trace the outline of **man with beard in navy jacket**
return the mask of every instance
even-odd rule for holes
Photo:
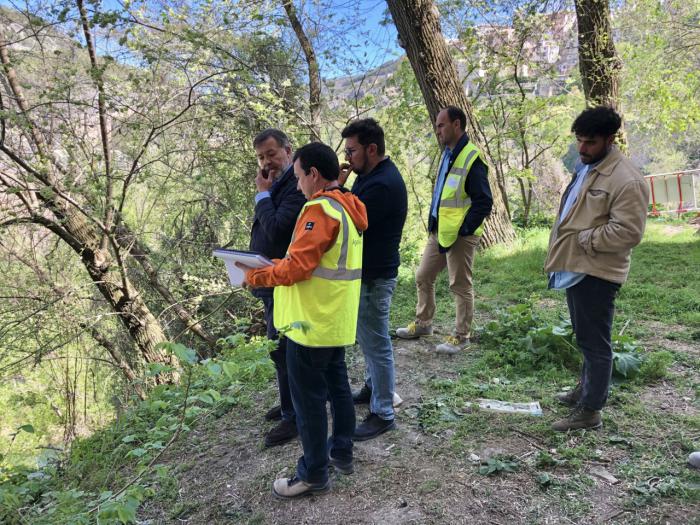
[[[353,437],[355,441],[368,440],[396,427],[394,420],[393,396],[395,388],[395,375],[393,350],[389,332],[389,311],[400,265],[399,246],[407,213],[407,191],[399,170],[389,157],[385,155],[385,142],[383,130],[376,120],[369,118],[354,121],[344,128],[341,134],[345,141],[345,155],[350,167],[341,171],[341,183],[345,182],[350,170],[358,174],[351,191],[365,204],[369,225],[364,234],[364,241],[360,308],[357,327],[357,338],[364,355],[366,367],[365,382],[361,390],[353,394],[355,404],[369,403],[370,412],[363,422],[357,426]]]
[[[255,215],[251,233],[250,250],[264,254],[269,258],[283,258],[290,243],[297,217],[306,201],[305,197],[297,188],[297,180],[293,172],[291,143],[285,133],[277,129],[270,128],[262,131],[255,137],[253,144],[259,167],[255,180],[256,188],[258,192],[255,197]],[[296,419],[289,386],[286,358],[286,338],[281,338],[278,342],[278,348],[269,354],[275,364],[281,405],[274,407],[265,414],[265,420],[282,420],[266,434],[264,441],[266,447],[281,445],[290,441],[298,435]],[[273,288],[259,288],[252,291],[253,295],[263,300],[267,330],[267,337],[272,340],[278,339],[278,334],[273,324]]]

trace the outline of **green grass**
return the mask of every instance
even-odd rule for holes
[[[643,241],[633,252],[629,278],[622,288],[616,303],[615,326],[620,328],[630,319],[630,329],[644,333],[645,328],[635,326],[640,321],[653,321],[666,324],[683,325],[686,329],[679,332],[675,326],[672,330],[677,338],[700,340],[700,278],[697,273],[700,266],[700,239],[693,228],[654,222],[649,222]],[[560,291],[547,290],[547,278],[543,270],[549,231],[539,228],[522,232],[520,237],[512,246],[498,246],[478,253],[474,264],[475,306],[477,318],[506,305],[522,303],[528,300],[543,300],[554,307],[552,317],[567,315],[564,294]],[[415,268],[402,267],[392,306],[391,320],[394,326],[403,326],[414,318],[416,297],[414,273]],[[446,276],[443,271],[436,284],[436,324],[450,325],[454,312],[453,299],[448,287]]]
[[[512,438],[514,427],[538,440],[544,448],[557,450],[550,464],[535,465],[540,469],[575,474],[587,481],[582,469],[602,451],[605,455],[622,452],[627,456],[616,475],[636,488],[628,493],[627,503],[632,506],[653,504],[661,497],[694,502],[700,498],[697,473],[683,467],[688,452],[700,448],[699,417],[652,411],[640,398],[649,385],[665,378],[674,384],[699,391],[697,356],[667,349],[656,342],[646,350],[635,347],[644,361],[636,379],[616,381],[605,414],[605,432],[591,432],[572,437],[552,432],[549,427],[552,420],[568,412],[553,401],[553,394],[576,381],[577,365],[569,360],[558,361],[549,355],[533,360],[523,348],[522,338],[509,335],[510,327],[506,326],[495,339],[484,336],[471,352],[461,355],[459,362],[459,376],[455,379],[434,378],[426,384],[422,403],[405,415],[415,418],[429,432],[450,431],[449,453],[457,457],[466,457],[475,444]],[[625,326],[625,333],[638,340],[656,339],[667,334],[668,340],[692,344],[700,340],[700,279],[697,274],[700,263],[700,239],[691,227],[650,222],[643,242],[633,252],[630,275],[618,298],[614,330],[616,334]],[[477,333],[491,321],[509,322],[502,312],[510,305],[531,304],[537,323],[555,324],[568,317],[564,292],[547,290],[543,267],[549,231],[538,228],[524,233],[514,246],[493,248],[477,254],[474,271]],[[467,411],[464,406],[479,397],[513,401],[539,400],[546,414],[544,418],[513,417]],[[411,271],[404,268],[395,296],[392,319],[396,326],[404,325],[414,317],[415,287]],[[437,313],[435,324],[449,330],[453,324],[454,306],[445,278],[441,275],[436,288]],[[584,499],[563,509],[568,517],[575,520],[587,512],[589,505]],[[674,365],[695,370],[695,374],[677,375],[668,371]],[[585,494],[593,483],[589,481],[576,484],[575,492]],[[555,484],[548,492],[553,499],[562,492],[563,487]],[[646,486],[647,480],[656,477],[661,479],[660,485]]]

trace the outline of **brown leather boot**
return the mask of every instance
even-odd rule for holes
[[[582,386],[579,382],[576,387],[572,390],[555,395],[556,400],[560,403],[573,408],[578,404],[581,398],[582,394]]]
[[[559,432],[565,432],[570,430],[589,429],[598,429],[602,427],[601,412],[587,409],[584,407],[579,406],[574,409],[569,416],[563,419],[559,420],[552,424],[552,429]]]

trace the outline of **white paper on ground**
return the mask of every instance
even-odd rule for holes
[[[477,401],[480,409],[501,413],[514,413],[531,415],[536,416],[542,416],[543,412],[538,401],[523,403],[515,403],[489,399],[478,399]]]
[[[231,285],[238,287],[242,285],[244,278],[244,272],[234,264],[237,262],[253,268],[261,268],[274,264],[268,258],[263,255],[252,252],[248,252],[235,250],[216,249],[212,252],[214,256],[222,259],[225,263]]]

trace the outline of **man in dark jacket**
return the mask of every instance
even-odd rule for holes
[[[362,423],[356,427],[353,439],[359,441],[373,438],[388,430],[395,429],[393,399],[395,385],[393,349],[389,335],[389,313],[393,292],[396,286],[399,263],[399,246],[407,213],[407,191],[399,170],[385,153],[384,131],[374,119],[363,119],[352,122],[341,132],[345,142],[345,155],[350,167],[341,174],[344,182],[351,168],[358,175],[351,190],[365,205],[368,218],[368,228],[364,234],[363,267],[357,337],[365,358],[366,369],[365,384],[354,396],[355,404],[370,403],[370,413]]]
[[[263,254],[269,258],[283,258],[289,245],[298,214],[306,201],[305,197],[297,188],[297,181],[292,169],[292,149],[288,136],[278,129],[266,129],[257,135],[253,142],[259,167],[255,180],[255,184],[258,192],[255,197],[255,215],[251,233],[250,249]],[[269,447],[283,444],[295,438],[298,434],[295,415],[289,385],[286,358],[286,338],[281,338],[278,342],[278,348],[270,353],[276,369],[280,400],[280,405],[273,408],[264,415],[267,420],[281,420],[279,424],[267,433],[264,440],[265,446]],[[268,338],[274,340],[279,338],[273,323],[273,288],[258,288],[252,293],[263,301]]]
[[[472,266],[475,253],[479,243],[483,220],[490,214],[493,202],[489,184],[487,168],[477,148],[470,142],[466,132],[466,115],[461,109],[451,106],[441,109],[436,119],[436,134],[440,144],[444,149],[439,166],[429,216],[429,238],[416,274],[418,302],[416,309],[416,319],[406,327],[397,329],[397,337],[412,339],[432,333],[432,321],[435,311],[435,300],[434,285],[438,274],[447,267],[450,289],[455,297],[456,307],[456,324],[454,334],[436,347],[437,353],[450,354],[456,353],[468,346],[473,316],[474,298],[472,279]]]

